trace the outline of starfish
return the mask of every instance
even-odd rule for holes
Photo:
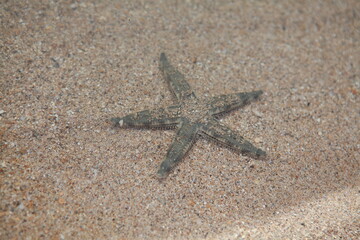
[[[242,154],[245,154],[255,158],[261,157],[267,155],[264,151],[254,146],[248,141],[218,121],[218,117],[223,114],[243,106],[259,97],[262,93],[262,91],[243,92],[217,96],[208,98],[198,98],[192,90],[182,74],[171,65],[164,53],[161,53],[159,68],[163,75],[176,99],[176,104],[164,108],[160,108],[152,110],[146,110],[131,114],[121,118],[112,118],[111,120],[116,126],[123,127],[166,129],[173,128],[177,129],[176,136],[167,152],[166,156],[157,173],[160,178],[166,177],[171,170],[176,166],[190,149],[199,136],[212,140]]]

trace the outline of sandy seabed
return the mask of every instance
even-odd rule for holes
[[[360,232],[360,1],[143,1],[106,1],[1,1],[0,6],[0,92],[0,180],[0,239],[291,239],[356,239]],[[224,116],[221,121],[267,153],[266,159],[258,160],[247,157],[202,139],[198,140],[187,156],[164,181],[158,181],[156,172],[172,141],[176,131],[123,129],[115,128],[108,120],[113,117],[120,117],[141,110],[167,106],[173,103],[173,98],[158,68],[160,52],[166,52],[170,60],[184,75],[198,97],[261,90],[265,92],[258,101]]]

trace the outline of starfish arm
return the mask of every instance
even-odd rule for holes
[[[203,125],[199,133],[202,136],[208,139],[214,140],[214,141],[241,153],[256,158],[267,155],[264,151],[254,146],[246,140],[241,136],[237,134],[232,130],[221,124],[214,119],[208,122],[207,124]]]
[[[222,114],[235,109],[243,106],[254,100],[258,99],[259,97],[263,92],[260,89],[259,91],[247,92],[246,92],[224,95],[217,96],[212,98],[209,105],[211,115],[215,115]]]
[[[152,110],[146,110],[131,114],[121,118],[112,118],[111,121],[117,126],[123,127],[154,128],[162,128],[166,129],[175,127],[176,125],[180,123],[180,110],[179,106],[176,105],[165,108],[161,108]]]
[[[162,162],[158,171],[158,177],[163,178],[170,172],[172,168],[176,166],[178,163],[185,155],[190,149],[196,139],[197,132],[199,128],[197,124],[193,124],[186,120],[184,120],[181,124],[179,129],[176,134],[176,136],[173,142],[168,150],[165,160]]]
[[[159,68],[160,70],[163,74],[165,79],[168,83],[170,87],[173,94],[174,94],[178,101],[181,101],[188,98],[194,98],[195,96],[190,86],[185,79],[183,74],[182,74],[171,65],[166,56],[164,53],[161,53],[160,58],[160,63]]]

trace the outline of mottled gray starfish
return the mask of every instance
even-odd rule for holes
[[[168,151],[164,161],[161,164],[158,174],[159,177],[165,177],[170,171],[184,156],[189,150],[198,136],[213,140],[243,154],[247,154],[253,157],[259,157],[267,154],[262,150],[257,148],[230,129],[220,123],[217,119],[219,115],[243,106],[249,102],[258,98],[262,93],[262,91],[247,92],[224,95],[203,99],[197,98],[182,74],[173,67],[167,59],[164,53],[161,53],[159,67],[177,100],[177,104],[164,108],[160,108],[152,110],[146,110],[131,114],[121,118],[114,118],[110,120],[118,126],[123,127],[134,127],[159,128],[163,129],[174,128],[178,128],[175,138]]]

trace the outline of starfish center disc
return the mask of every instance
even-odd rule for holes
[[[207,106],[204,102],[197,99],[193,99],[183,102],[181,111],[182,115],[183,116],[188,119],[192,122],[196,122],[200,121],[204,119],[208,116]]]

